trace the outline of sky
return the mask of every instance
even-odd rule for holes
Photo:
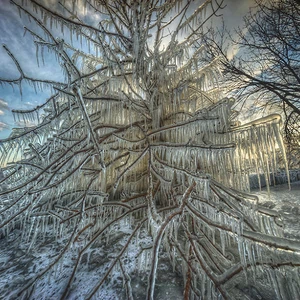
[[[18,10],[15,6],[10,4],[10,0],[0,0],[0,45],[5,44],[18,60],[26,75],[43,79],[61,78],[60,68],[54,57],[50,55],[45,55],[45,67],[38,67],[36,59],[36,52],[32,37],[27,33],[24,37],[24,25],[32,29],[33,24],[29,23],[28,18],[24,17],[20,18]],[[0,84],[0,140],[8,137],[13,127],[20,127],[34,125],[29,123],[25,124],[21,121],[15,122],[12,113],[12,109],[31,109],[38,105],[42,104],[50,95],[50,91],[45,90],[36,92],[26,84],[22,84],[22,96],[17,86],[13,87],[6,84]],[[243,18],[250,8],[255,5],[255,0],[224,0],[225,7],[222,11],[225,26],[232,31],[239,26],[242,27]],[[0,47],[0,78],[11,79],[17,79],[20,74],[14,64],[4,47]],[[57,4],[58,0],[47,0],[53,7]],[[204,0],[198,0],[200,4]]]

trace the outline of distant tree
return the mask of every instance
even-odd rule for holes
[[[30,19],[33,26],[24,30],[34,38],[38,62],[43,69],[43,54],[47,51],[54,53],[65,75],[64,80],[31,78],[26,72],[26,62],[19,62],[16,55],[5,46],[20,74],[14,79],[1,78],[1,83],[20,86],[27,83],[38,89],[51,88],[54,94],[43,104],[30,111],[13,111],[17,119],[38,122],[35,126],[14,130],[9,138],[1,141],[0,149],[3,166],[1,173],[0,223],[1,237],[9,242],[8,247],[18,247],[24,249],[27,255],[21,257],[14,253],[1,264],[1,279],[22,266],[30,265],[32,276],[16,283],[12,277],[1,289],[3,297],[11,296],[16,299],[47,298],[44,285],[54,278],[64,286],[58,293],[62,299],[71,298],[102,299],[101,288],[116,273],[122,277],[128,299],[134,299],[135,290],[130,281],[136,271],[149,276],[145,296],[149,300],[154,298],[160,255],[164,253],[168,255],[173,266],[184,278],[184,299],[238,299],[243,297],[237,285],[245,286],[247,277],[251,286],[258,277],[272,299],[297,299],[300,289],[298,277],[300,243],[284,237],[280,217],[272,210],[259,206],[257,198],[248,194],[250,172],[264,173],[269,183],[271,172],[276,172],[278,151],[285,152],[280,132],[281,118],[275,114],[242,126],[235,122],[235,113],[232,109],[233,99],[223,98],[218,88],[219,60],[208,57],[203,42],[204,23],[221,8],[222,1],[206,1],[198,7],[191,1],[125,0],[76,1],[60,3],[60,11],[37,0],[19,2],[12,0],[21,15]],[[127,229],[121,248],[107,256],[105,265],[89,271],[90,283],[83,282],[80,276],[93,255],[102,251],[107,245],[113,249],[117,233]],[[88,13],[96,14],[99,22],[93,25],[87,16],[84,21],[77,11],[85,5]],[[22,158],[15,162],[9,162],[18,151]],[[148,235],[148,244],[142,246],[143,236]],[[52,33],[61,29],[61,36],[57,37]],[[257,297],[264,294],[257,285]],[[45,250],[52,253],[44,256]]]
[[[251,96],[254,101],[254,107],[264,109],[280,112],[284,119],[284,128],[286,141],[291,151],[297,151],[297,155],[294,155],[294,163],[299,166],[300,115],[300,6],[299,1],[291,0],[274,1],[270,0],[257,0],[257,6],[251,10],[244,20],[244,28],[238,32],[238,36],[235,40],[235,46],[238,46],[239,52],[233,58],[229,60],[220,45],[214,44],[215,50],[223,56],[224,71],[228,76],[227,84],[241,96],[246,100]]]

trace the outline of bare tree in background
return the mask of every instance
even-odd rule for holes
[[[257,0],[257,6],[253,8],[244,20],[244,28],[238,32],[238,36],[235,43],[238,47],[239,51],[232,60],[228,60],[224,52],[219,45],[214,44],[218,54],[222,53],[225,72],[228,73],[228,85],[247,101],[250,96],[253,99],[254,107],[263,110],[280,112],[284,120],[284,128],[286,143],[289,149],[289,163],[290,167],[299,167],[299,161],[300,113],[300,39],[300,6],[299,1],[291,0],[278,1],[262,0]]]
[[[154,299],[160,256],[167,254],[174,269],[182,275],[184,299],[227,299],[243,297],[236,285],[248,282],[253,285],[256,278],[265,284],[261,291],[257,285],[257,295],[270,294],[272,299],[296,299],[299,294],[298,272],[300,243],[285,237],[280,219],[276,212],[259,206],[257,199],[249,194],[249,173],[264,173],[269,183],[271,172],[276,172],[278,152],[285,152],[280,130],[281,122],[279,115],[272,115],[245,125],[235,123],[236,113],[232,109],[233,99],[223,98],[218,88],[219,60],[211,58],[202,43],[204,24],[221,9],[222,1],[206,1],[198,7],[192,1],[122,1],[76,1],[61,3],[62,10],[54,11],[40,1],[32,0],[22,4],[12,1],[22,16],[29,18],[34,25],[24,30],[33,36],[39,63],[43,69],[43,54],[47,51],[55,53],[65,75],[64,81],[40,80],[26,75],[26,62],[19,62],[16,54],[5,48],[17,67],[20,75],[15,79],[0,78],[2,84],[18,85],[27,84],[38,90],[50,88],[54,93],[44,104],[30,111],[14,111],[16,119],[38,122],[36,126],[14,130],[10,137],[1,141],[0,149],[2,162],[0,216],[1,236],[14,251],[2,260],[1,278],[13,274],[14,270],[26,265],[32,270],[29,278],[3,285],[2,292],[3,297],[22,298],[47,297],[47,288],[54,280],[57,284],[55,297],[68,298],[104,299],[102,289],[117,274],[121,274],[128,299],[135,299],[135,290],[130,281],[138,273],[147,275],[146,299]],[[90,282],[81,282],[82,272],[91,265],[93,255],[115,245],[117,235],[122,231],[126,233],[117,252],[110,253],[105,264],[89,271]],[[75,11],[83,5],[99,17],[100,22],[96,25],[85,23]],[[19,161],[7,163],[19,151],[22,156]],[[61,29],[61,38],[54,37],[51,31]],[[17,256],[16,248],[26,250],[24,257]],[[146,235],[148,244],[143,244]]]

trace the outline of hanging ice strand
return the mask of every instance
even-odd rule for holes
[[[149,278],[143,292],[148,300],[158,297],[165,257],[169,257],[173,270],[182,276],[182,294],[185,299],[240,299],[253,297],[253,285],[256,299],[266,294],[273,299],[297,299],[299,289],[298,276],[300,242],[285,237],[281,219],[277,212],[259,205],[257,198],[249,194],[249,173],[263,173],[268,179],[271,172],[276,172],[279,152],[285,157],[280,128],[280,117],[275,114],[240,126],[232,107],[235,100],[222,94],[218,80],[222,76],[218,59],[213,58],[202,42],[211,7],[220,11],[224,1],[204,1],[199,7],[193,1],[90,1],[59,2],[59,9],[31,0],[20,3],[14,0],[13,4],[21,13],[21,17],[30,17],[32,27],[25,29],[34,37],[39,68],[43,73],[48,62],[47,51],[54,52],[64,78],[40,79],[38,71],[30,78],[27,63],[19,61],[17,55],[7,47],[6,51],[18,69],[18,77],[9,80],[0,75],[0,83],[25,87],[24,79],[38,95],[43,87],[51,87],[52,93],[43,104],[30,110],[15,110],[16,120],[34,121],[37,115],[40,123],[32,127],[15,129],[10,136],[0,141],[0,231],[1,237],[9,246],[4,249],[4,276],[11,278],[8,284],[0,287],[4,298],[39,298],[42,292],[41,287],[51,291],[51,282],[61,282],[52,293],[54,298],[68,299],[79,297],[104,299],[109,288],[116,293],[122,289],[129,299],[137,298],[136,271],[141,278]],[[31,272],[27,282],[16,282],[15,270],[28,265]],[[31,249],[20,257],[9,254],[10,249],[14,250]],[[77,280],[89,275],[91,280]],[[41,253],[47,253],[47,261]]]

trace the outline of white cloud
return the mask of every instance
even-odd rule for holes
[[[9,127],[7,124],[0,121],[0,131],[5,130],[3,129],[8,129]]]
[[[43,66],[41,57],[39,57],[40,67],[38,67],[36,56],[36,48],[33,42],[34,39],[28,31],[24,37],[24,25],[42,36],[43,36],[43,31],[34,23],[36,22],[29,21],[25,13],[21,13],[21,19],[19,15],[17,7],[9,3],[9,0],[0,0],[0,29],[1,27],[0,43],[6,45],[18,61],[25,74],[31,77],[36,77],[42,79],[54,79],[53,74],[57,74],[55,80],[63,80],[63,77],[60,73],[60,67],[53,54],[45,51],[45,66]],[[3,47],[0,47],[0,60],[1,68],[0,77],[10,79],[18,78],[20,74],[13,61]],[[41,48],[38,55],[41,56]]]
[[[0,112],[1,110],[3,113],[1,114],[5,113],[2,111],[4,110],[9,110],[8,103],[2,99],[0,97]]]

